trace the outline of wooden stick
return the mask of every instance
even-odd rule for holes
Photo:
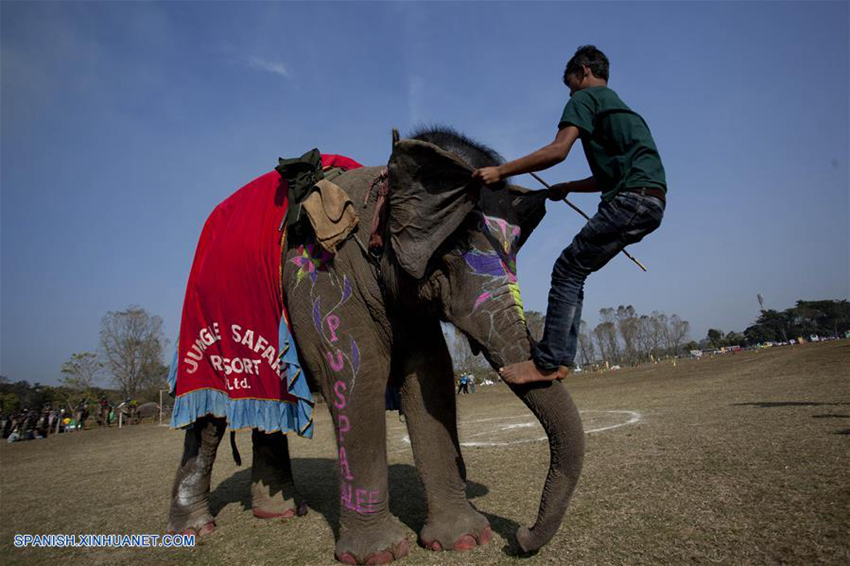
[[[574,210],[587,220],[590,220],[590,217],[566,198],[565,196],[562,200],[570,206]],[[647,271],[647,268],[639,261],[624,249],[621,252],[624,254],[645,272]],[[548,189],[551,190],[551,186],[536,174],[532,172],[530,174]]]

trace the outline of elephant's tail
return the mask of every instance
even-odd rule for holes
[[[235,437],[235,431],[231,429],[230,436],[230,443],[232,451],[233,458],[237,466],[241,466],[242,463],[240,454],[237,447]]]

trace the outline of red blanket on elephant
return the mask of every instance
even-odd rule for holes
[[[268,431],[291,430],[309,436],[312,431],[312,396],[301,372],[288,324],[282,299],[280,274],[282,223],[286,211],[288,187],[277,171],[271,171],[247,184],[216,207],[203,228],[190,274],[183,308],[178,347],[170,378],[176,399],[171,426],[184,426],[207,414],[226,417],[230,428],[257,428]],[[322,155],[322,165],[347,168],[359,164],[341,156]]]
[[[183,310],[179,343],[177,395],[203,388],[212,388],[227,392],[230,398],[249,398],[293,402],[294,398],[282,387],[278,369],[277,335],[283,310],[280,282],[281,235],[279,229],[287,205],[286,188],[275,170],[254,180],[217,206],[203,228],[190,275]]]

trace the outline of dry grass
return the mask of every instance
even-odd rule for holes
[[[465,448],[471,499],[489,518],[497,536],[491,544],[467,553],[430,553],[413,544],[406,564],[578,563],[593,564],[715,562],[728,563],[850,564],[850,344],[847,340],[743,353],[710,359],[573,377],[567,382],[589,430],[624,421],[629,415],[604,411],[637,411],[640,422],[589,434],[584,474],[565,523],[552,542],[532,558],[517,555],[512,535],[519,524],[533,522],[548,459],[545,441],[515,442],[539,437],[539,427],[525,426],[527,411],[504,386],[480,387],[478,394],[460,397],[461,439],[504,442],[499,446]],[[306,517],[285,523],[253,520],[248,503],[250,468],[234,466],[225,442],[213,473],[212,503],[219,529],[192,549],[17,549],[11,544],[14,533],[160,533],[165,524],[172,479],[182,450],[182,433],[151,425],[87,432],[0,446],[0,557],[2,564],[56,562],[67,564],[112,564],[120,562],[163,564],[331,564],[338,522],[334,444],[326,409],[319,407],[315,439],[292,441],[296,478],[312,509]],[[396,412],[388,414],[392,511],[410,530],[410,543],[425,519],[421,490]],[[250,434],[237,435],[241,453],[250,460]]]

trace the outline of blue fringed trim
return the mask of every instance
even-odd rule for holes
[[[221,418],[225,418],[230,429],[256,428],[266,432],[295,432],[301,436],[312,438],[313,424],[310,418],[311,413],[299,407],[302,403],[289,403],[269,400],[251,399],[230,399],[226,393],[216,389],[198,389],[176,398],[170,427],[179,428],[189,425],[201,416],[212,415]]]
[[[228,405],[231,401],[225,393],[216,389],[198,389],[177,397],[176,397],[172,413],[170,427],[179,428],[189,425],[199,418],[208,415],[219,417],[227,417]]]
[[[279,329],[279,358],[282,366],[281,373],[287,384],[287,392],[298,400],[297,407],[297,423],[308,427],[298,434],[312,438],[312,412],[315,401],[307,383],[306,378],[301,369],[301,365],[292,336],[288,331],[285,314],[281,318]]]

